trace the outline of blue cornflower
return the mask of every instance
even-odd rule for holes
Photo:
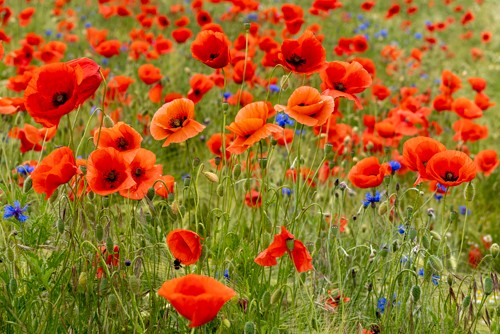
[[[292,189],[285,187],[283,187],[282,190],[282,194],[286,196],[291,196],[292,193]]]
[[[247,20],[250,21],[257,21],[258,19],[258,14],[256,13],[251,13],[247,15]]]
[[[86,22],[84,25],[85,28],[90,28],[92,26],[90,22]]]
[[[28,165],[30,164],[24,164],[26,165],[21,165],[16,167],[16,170],[20,175],[25,176],[29,175],[30,174],[34,171],[35,167]]]
[[[401,164],[398,161],[392,160],[388,162],[390,163],[389,164],[391,168],[393,173],[400,169],[401,168]]]
[[[270,86],[269,84],[269,89],[271,93],[276,93],[280,92],[280,88],[279,86],[275,84],[271,84]]]
[[[420,76],[420,78],[424,79],[428,79],[429,77],[430,76],[426,73],[422,73]]]
[[[101,63],[103,66],[107,66],[109,64],[109,60],[107,58],[103,58],[101,62]]]
[[[230,278],[229,271],[230,270],[226,269],[224,271],[224,278],[227,280],[231,279]]]
[[[418,274],[418,275],[423,277],[424,275],[424,270],[423,268],[419,269]]]
[[[60,39],[61,37],[62,39],[63,34],[61,33],[57,33],[56,36],[56,38]]]
[[[45,35],[48,37],[52,35],[53,31],[52,33],[52,30],[49,29],[45,31]]]
[[[447,190],[446,186],[442,185],[439,183],[437,183],[436,186],[437,190],[444,192],[448,191]]]
[[[369,28],[369,24],[367,23],[363,23],[357,28],[361,31],[363,31]]]
[[[363,20],[364,19],[364,15],[362,14],[358,14],[357,17],[358,20]]]
[[[293,125],[294,123],[294,122],[287,114],[283,113],[280,113],[276,115],[276,122],[279,126],[284,127],[287,125]]]
[[[423,34],[419,32],[418,32],[414,34],[415,39],[421,39],[423,38]]]
[[[444,195],[436,193],[434,196],[435,199],[439,201],[440,200],[444,197],[442,196]]]
[[[439,283],[440,277],[439,275],[432,275],[432,279],[431,279],[433,284],[436,285],[440,284]]]
[[[231,92],[224,92],[223,95],[224,99],[226,100],[233,95],[232,94]]]
[[[384,297],[382,297],[378,299],[377,304],[377,309],[381,312],[379,313],[384,313],[386,305],[387,305],[387,299]]]
[[[27,209],[29,205],[25,205],[22,209],[19,201],[15,201],[13,206],[9,205],[5,206],[3,218],[6,219],[13,217],[15,217],[18,221],[23,222],[25,222],[28,218],[28,216],[23,214]]]
[[[459,211],[461,215],[465,215],[469,216],[471,214],[471,210],[466,208],[466,206],[462,205],[460,206],[459,207]]]
[[[403,255],[400,259],[400,263],[403,264],[407,263],[408,261],[408,257]]]
[[[373,207],[376,204],[374,203],[380,202],[381,195],[380,194],[377,190],[374,196],[372,193],[367,193],[363,202],[363,204],[366,209],[371,203]]]
[[[398,226],[398,233],[402,235],[405,234],[406,230],[405,226],[402,224]]]

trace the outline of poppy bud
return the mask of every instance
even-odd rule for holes
[[[218,166],[220,165],[221,161],[221,157],[217,156],[214,158],[215,165]]]
[[[496,258],[500,252],[500,247],[497,243],[493,243],[490,247],[490,252],[494,259],[495,258]]]
[[[259,160],[259,162],[261,169],[265,169],[267,166],[267,158],[263,158]]]
[[[325,155],[330,153],[330,151],[331,153],[333,149],[333,145],[329,143],[327,143],[326,145],[325,143],[324,150]]]
[[[110,294],[107,299],[108,301],[108,308],[111,312],[112,313],[116,313],[118,310],[118,301],[116,295],[112,294]]]
[[[189,186],[191,182],[191,177],[189,176],[187,176],[183,178],[184,185],[185,187],[189,187]]]
[[[471,202],[472,202],[475,196],[475,188],[471,181],[469,182],[465,188],[464,193],[464,197],[466,201]]]
[[[453,285],[453,279],[452,275],[448,275],[447,278],[447,282],[450,287]]]
[[[271,296],[269,292],[270,291],[265,291],[262,296],[261,301],[262,306],[265,307],[265,306],[270,304],[271,302]]]
[[[154,187],[150,187],[148,190],[147,195],[146,193],[147,198],[151,201],[154,199],[155,195],[155,191]]]
[[[216,192],[219,197],[223,197],[224,193],[224,188],[223,184],[219,184],[216,190]]]
[[[104,232],[103,228],[101,224],[98,224],[96,227],[96,229],[95,234],[98,241],[102,241],[103,239]]]
[[[85,289],[87,282],[87,273],[85,272],[81,272],[78,278],[78,288],[83,289]]]
[[[435,231],[430,231],[430,233],[433,239],[437,241],[441,241],[441,236]]]
[[[251,24],[247,22],[248,23],[244,23],[244,28],[246,32],[250,32],[249,31],[251,27]]]
[[[222,105],[222,109],[223,111],[227,111],[229,108],[229,104],[225,102],[223,102]]]
[[[421,294],[421,290],[420,286],[416,285],[414,285],[411,289],[411,294],[414,302],[418,302],[418,301],[420,298]]]
[[[382,216],[383,215],[387,212],[388,207],[388,203],[389,202],[385,201],[381,203],[378,209],[378,214]]]
[[[484,281],[484,293],[486,296],[490,295],[493,291],[493,279],[492,281],[491,277],[486,277]]]
[[[226,318],[222,321],[223,325],[227,328],[230,328],[231,326],[231,325],[230,321]]]
[[[417,236],[417,232],[414,228],[410,228],[408,231],[408,236],[409,240],[414,240]]]
[[[236,164],[233,169],[233,177],[234,179],[238,179],[241,174],[241,166],[240,164]]]
[[[139,295],[141,287],[141,283],[140,279],[135,276],[130,276],[129,279],[129,285],[132,292],[137,295],[138,293]]]
[[[103,124],[104,127],[108,128],[112,128],[115,124],[113,120],[108,116],[105,116]]]
[[[217,183],[219,182],[219,180],[218,176],[214,173],[205,171],[203,173],[205,176],[210,182]]]
[[[280,302],[282,298],[282,291],[283,290],[279,289],[272,294],[270,302],[274,305]]]
[[[23,188],[23,190],[25,193],[32,189],[32,184],[33,184],[31,176],[28,176],[24,181]]]
[[[286,242],[286,246],[288,250],[288,251],[292,252],[294,248],[294,239],[287,239]]]
[[[441,259],[434,255],[431,255],[428,259],[427,263],[430,268],[436,273],[439,273],[443,271],[443,265]]]
[[[194,169],[200,165],[200,161],[201,162],[199,157],[195,157],[194,159],[193,157],[192,165],[193,169]]]
[[[63,219],[59,219],[57,222],[57,229],[60,234],[63,234],[64,232],[65,226],[64,221]]]
[[[471,296],[469,295],[467,295],[463,300],[462,304],[462,308],[465,309],[469,306],[471,300]]]
[[[427,235],[424,234],[422,237],[422,238],[421,242],[423,247],[427,249],[430,248],[430,241]]]
[[[109,235],[106,241],[106,250],[109,256],[111,256],[113,253],[113,249],[114,245],[113,241]]]
[[[254,322],[248,321],[250,322],[245,323],[244,330],[244,334],[255,334],[256,332],[256,327]]]
[[[9,282],[8,288],[9,286],[9,290],[13,296],[14,295],[17,293],[18,286],[17,281],[15,278],[11,278]]]

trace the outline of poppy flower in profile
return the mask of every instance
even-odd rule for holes
[[[202,74],[194,74],[191,78],[189,83],[191,88],[187,94],[187,98],[191,100],[195,103],[198,103],[209,90],[214,86],[214,82],[207,76]]]
[[[159,179],[162,173],[162,165],[156,164],[156,155],[152,152],[142,148],[135,151],[135,155],[130,164],[131,175],[136,184],[129,188],[120,190],[120,195],[127,198],[138,200],[143,199],[146,195],[148,191],[153,185],[157,179]]]
[[[482,172],[486,176],[490,176],[500,163],[497,152],[494,150],[482,150],[475,155],[474,161],[477,167],[478,171]]]
[[[464,97],[460,97],[453,101],[452,106],[452,110],[459,116],[463,118],[469,119],[473,119],[482,117],[483,113],[481,109],[472,101]]]
[[[220,133],[215,133],[207,140],[206,144],[209,149],[211,153],[221,158],[223,158],[223,135]],[[233,135],[231,134],[225,134],[224,137],[224,144],[226,148],[225,155],[226,153],[226,160],[229,160],[231,154],[227,149],[233,139]]]
[[[446,147],[438,141],[428,137],[419,136],[417,137],[411,138],[404,143],[403,150],[404,163],[410,170],[419,172],[419,177],[416,182],[417,184],[424,179],[428,180],[430,179],[426,171],[426,166],[429,160],[436,154],[446,150]]]
[[[38,193],[43,193],[46,195],[45,199],[48,199],[60,185],[69,182],[73,176],[77,174],[78,171],[76,163],[72,150],[68,147],[61,147],[52,152],[39,163],[31,174],[31,178],[33,182],[33,189]]]
[[[303,86],[296,89],[291,95],[288,100],[287,106],[278,105],[274,107],[278,111],[283,111],[298,122],[308,126],[318,126],[323,125],[334,110],[334,102],[333,97],[322,95],[314,88],[307,86]]]
[[[228,65],[230,61],[229,43],[226,37],[223,33],[217,32],[210,30],[202,30],[196,37],[196,38],[191,45],[191,52],[194,58],[208,66],[215,69],[222,68]]]
[[[485,79],[478,77],[472,77],[468,79],[469,84],[470,84],[472,89],[478,93],[480,93],[486,88],[486,84],[487,84]]]
[[[273,266],[277,264],[277,258],[282,257],[286,252],[293,261],[297,271],[300,273],[308,271],[313,269],[311,256],[304,244],[299,240],[295,239],[293,234],[288,231],[285,226],[281,226],[281,233],[274,236],[274,240],[267,249],[262,252],[255,258],[254,262],[262,266]]]
[[[159,290],[158,294],[168,300],[177,311],[184,317],[190,321],[189,327],[196,327],[204,325],[214,319],[224,304],[236,295],[235,291],[214,279],[210,277],[194,274],[190,274],[183,277],[173,279],[165,282]]]
[[[188,39],[192,37],[192,32],[189,28],[181,27],[172,31],[172,37],[176,42],[180,44],[185,43]]]
[[[136,184],[131,175],[129,165],[124,158],[123,154],[113,148],[109,147],[95,150],[90,155],[87,161],[87,170],[86,177],[88,185],[93,192],[102,196],[106,196],[124,189],[130,188]]]
[[[152,137],[157,140],[161,140],[166,139],[163,145],[164,148],[172,143],[180,143],[199,134],[206,127],[194,120],[194,102],[186,98],[180,98],[165,104],[157,110],[152,119],[150,130]]]
[[[245,203],[247,206],[255,208],[263,206],[262,205],[262,194],[258,191],[254,189],[253,189],[245,194]]]
[[[162,77],[160,69],[155,66],[151,64],[144,64],[139,67],[138,71],[139,77],[145,84],[150,85],[155,83],[159,81]]]
[[[370,188],[379,186],[383,181],[385,176],[390,175],[392,171],[391,167],[388,163],[380,164],[376,157],[370,157],[361,160],[355,165],[351,169],[348,175],[349,179],[353,185],[359,188]]]
[[[266,138],[274,133],[281,132],[282,128],[275,124],[266,123],[268,118],[274,115],[276,111],[273,108],[269,102],[259,101],[251,103],[240,109],[235,118],[235,121],[226,127],[229,130],[235,135],[235,138],[231,144],[227,149],[231,154],[241,154],[254,144],[262,139]]]
[[[55,136],[56,132],[56,127],[38,129],[31,125],[26,123],[23,128],[14,127],[9,131],[8,136],[12,138],[18,138],[21,142],[21,148],[20,146],[21,153],[25,153],[29,151],[41,151],[43,141],[49,141]]]
[[[173,176],[169,175],[163,175],[156,180],[154,185],[155,193],[160,196],[164,198],[168,198],[169,194],[173,194],[174,192],[175,183],[175,179]]]
[[[95,51],[100,55],[107,58],[112,58],[110,57],[116,56],[120,54],[121,42],[118,40],[108,40],[102,42],[95,47]]]
[[[189,265],[193,264],[197,262],[201,255],[202,250],[201,239],[199,235],[194,232],[189,230],[179,229],[175,229],[168,234],[166,238],[166,242],[172,254],[175,258],[181,264],[185,265]]]
[[[440,89],[443,94],[450,95],[457,91],[461,88],[461,79],[456,75],[450,71],[448,70],[443,70],[442,74],[441,83]]]
[[[323,94],[328,95],[334,98],[343,97],[353,101],[359,109],[363,108],[357,96],[354,95],[362,92],[372,85],[372,78],[369,73],[365,70],[361,64],[355,61],[351,63],[338,61],[328,62],[326,67],[319,73],[322,80],[321,89],[324,90]]]
[[[75,69],[80,68],[83,72],[83,77],[81,81],[78,86],[78,96],[77,105],[84,103],[88,99],[92,97],[97,89],[100,85],[103,79],[100,70],[100,66],[94,61],[85,57],[74,59],[64,63]]]
[[[431,180],[435,180],[440,184],[447,187],[456,186],[464,182],[468,182],[475,178],[477,170],[476,164],[474,162],[466,153],[459,151],[451,150],[447,150],[435,154],[427,163],[426,170],[427,175]]]
[[[280,53],[278,55],[280,62],[288,69],[293,72],[303,74],[308,74],[316,72],[320,70],[324,67],[326,58],[326,52],[321,43],[310,30],[306,30],[301,37],[300,35],[299,40],[285,39],[282,44]]]
[[[125,160],[131,160],[135,154],[136,151],[141,147],[142,137],[138,132],[129,125],[123,122],[119,122],[110,128],[106,128],[102,127],[101,130],[94,133],[94,144],[99,148],[106,148],[111,147],[124,154]]]

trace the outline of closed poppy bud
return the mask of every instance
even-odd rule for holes
[[[428,263],[429,267],[433,269],[435,273],[439,273],[442,272],[443,268],[443,266],[442,262],[437,256],[433,255],[431,255],[428,259],[427,265]]]
[[[421,290],[420,286],[416,285],[415,285],[411,288],[411,292],[412,296],[414,302],[418,302],[418,301],[420,298],[421,294]]]
[[[466,201],[471,202],[472,202],[475,196],[475,188],[471,181],[469,182],[466,187],[464,191],[464,197]]]
[[[486,277],[484,281],[484,293],[486,296],[490,295],[493,291],[493,282],[491,278],[492,277]]]
[[[497,243],[493,243],[490,247],[490,253],[492,254],[493,258],[496,258],[500,252],[500,247]]]
[[[25,193],[32,189],[32,184],[33,184],[31,176],[28,176],[24,181],[23,188],[23,190]]]
[[[203,173],[205,176],[210,182],[217,183],[219,182],[219,180],[218,176],[214,173],[205,171]]]

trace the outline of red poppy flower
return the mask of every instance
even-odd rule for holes
[[[214,86],[214,82],[207,76],[202,74],[194,74],[191,78],[189,83],[191,88],[187,94],[187,98],[191,100],[195,103],[198,103],[209,90]]]
[[[312,262],[312,258],[307,249],[301,241],[294,238],[294,235],[287,230],[285,226],[282,226],[280,234],[274,236],[274,240],[267,249],[260,253],[254,260],[258,265],[265,266],[273,266],[277,264],[277,258],[281,257],[287,252],[293,261],[296,268],[299,273],[305,272],[313,269]]]
[[[184,317],[190,321],[190,327],[196,327],[204,325],[216,317],[217,314],[224,304],[236,295],[235,291],[210,277],[193,274],[190,274],[183,277],[170,280],[165,282],[159,290],[158,294],[168,300],[177,311]]]
[[[468,79],[468,81],[470,84],[472,89],[477,92],[480,93],[486,88],[486,80],[482,78],[478,77],[472,77]]]
[[[288,100],[287,106],[278,105],[274,106],[277,111],[283,111],[298,122],[308,126],[318,126],[323,125],[334,110],[334,102],[333,97],[322,95],[314,88],[307,86],[303,86],[296,89],[291,95]]]
[[[159,81],[162,77],[160,69],[151,64],[144,64],[139,67],[138,71],[139,77],[145,84],[150,85],[155,83]]]
[[[163,175],[155,181],[154,187],[155,191],[156,194],[164,198],[168,198],[168,195],[174,193],[175,180],[173,176],[169,175]]]
[[[160,177],[162,173],[162,165],[156,164],[156,157],[154,153],[148,150],[141,148],[135,151],[135,155],[130,164],[131,175],[136,184],[129,188],[120,190],[120,195],[127,198],[138,200],[143,199],[146,195],[148,191]]]
[[[257,207],[261,207],[262,203],[262,194],[258,191],[254,189],[253,189],[245,194],[245,204],[250,207],[257,208]]]
[[[152,137],[157,140],[166,139],[163,145],[164,148],[172,143],[180,143],[199,134],[206,127],[194,120],[194,102],[185,98],[180,98],[165,104],[154,114],[151,125],[150,130]]]
[[[459,116],[463,118],[469,119],[473,119],[482,117],[483,113],[481,109],[472,101],[464,97],[460,97],[453,101],[452,106],[452,110]]]
[[[470,120],[466,119],[460,119],[454,123],[452,127],[455,132],[456,132],[453,138],[454,141],[474,142],[488,137],[488,130],[487,126],[483,126],[474,123]]]
[[[263,101],[251,103],[242,108],[237,114],[235,118],[235,121],[226,127],[229,130],[236,136],[232,143],[227,149],[231,154],[241,154],[254,144],[262,139],[266,138],[274,133],[281,132],[282,128],[275,124],[266,123],[268,118],[275,114],[275,111],[270,104]]]
[[[426,171],[426,167],[428,162],[435,154],[446,150],[446,147],[438,141],[428,137],[419,136],[410,139],[405,142],[403,148],[404,163],[410,170],[419,172],[419,177],[416,182],[417,184],[423,179],[429,180],[430,179]]]
[[[477,153],[474,159],[475,164],[480,172],[484,173],[485,176],[489,176],[496,168],[500,164],[500,160],[498,160],[498,155],[496,151],[492,150],[484,150]]]
[[[468,182],[475,178],[477,170],[476,164],[473,161],[468,155],[461,151],[447,150],[434,154],[432,157],[427,163],[426,168],[426,172],[429,179],[434,180],[446,187],[456,186],[464,182]]]
[[[351,169],[348,175],[349,179],[353,185],[359,188],[370,188],[379,186],[383,181],[385,176],[390,175],[392,170],[389,164],[385,163],[381,165],[376,157],[370,157],[361,160],[355,165]]]
[[[362,106],[358,98],[354,95],[362,92],[372,85],[372,79],[369,73],[365,70],[361,64],[355,61],[351,63],[336,61],[327,63],[327,65],[320,73],[322,81],[321,87],[324,91],[323,93],[334,98],[344,97],[355,102],[358,108],[362,110]]]
[[[477,267],[480,263],[483,257],[483,255],[480,250],[477,246],[471,246],[470,250],[468,254],[468,261],[469,265],[473,268],[477,268]]]
[[[96,258],[95,263],[98,265],[100,265],[100,259],[101,255],[105,260],[106,265],[111,266],[117,267],[119,264],[119,246],[115,244],[112,251],[108,251],[106,245],[102,245],[100,248],[100,252],[96,254]],[[104,276],[105,271],[104,270],[101,266],[99,266],[97,270],[96,276],[99,280],[100,279]]]
[[[191,45],[191,52],[194,58],[208,66],[215,69],[221,68],[227,66],[230,60],[229,43],[226,37],[223,33],[217,32],[210,30],[202,30],[197,36]]]
[[[197,262],[201,255],[202,250],[202,246],[200,240],[200,236],[193,231],[180,229],[176,229],[167,234],[166,242],[172,254],[181,264],[185,265],[189,265],[193,264]]]
[[[296,73],[307,74],[320,71],[325,66],[326,53],[321,43],[309,29],[297,40],[285,39],[281,46],[281,51],[278,56],[283,66],[284,66],[291,71]]]
[[[124,154],[124,158],[129,161],[133,158],[137,150],[141,147],[142,137],[138,132],[129,125],[122,122],[118,122],[111,128],[101,128],[100,133],[97,130],[94,134],[94,144],[99,148],[106,148],[111,147]]]
[[[172,36],[175,41],[180,44],[185,43],[192,35],[192,31],[188,28],[180,27],[182,28],[178,28],[172,31]]]
[[[123,154],[113,148],[109,147],[107,148],[97,149],[91,153],[87,161],[87,171],[86,176],[87,182],[91,190],[95,193],[104,196],[117,192],[121,190],[130,188],[136,184],[131,175],[129,165],[125,160]]]
[[[95,51],[100,55],[107,58],[111,58],[112,57],[120,54],[121,42],[117,40],[108,40],[102,42],[98,45],[95,47]]]
[[[443,94],[451,95],[452,94],[461,88],[461,79],[456,75],[450,71],[448,70],[443,70],[442,75],[440,90],[441,90]]]
[[[19,128],[15,127],[9,131],[8,136],[12,138],[18,138],[21,142],[21,148],[20,146],[21,153],[25,153],[32,150],[35,151],[41,151],[43,140],[48,141],[54,137],[56,133],[56,127],[39,129],[29,124],[25,124],[23,128]]]
[[[69,182],[73,176],[77,174],[78,171],[73,153],[69,147],[61,147],[52,152],[40,162],[32,173],[31,178],[33,182],[33,189],[38,193],[45,193],[46,195],[45,199],[48,199],[60,185]]]
[[[206,143],[207,146],[211,152],[213,154],[221,158],[223,157],[223,153],[222,146],[223,145],[222,140],[223,138],[221,133],[214,133]],[[229,160],[231,154],[227,149],[233,139],[233,135],[231,134],[225,134],[224,143],[226,147],[226,160]]]

